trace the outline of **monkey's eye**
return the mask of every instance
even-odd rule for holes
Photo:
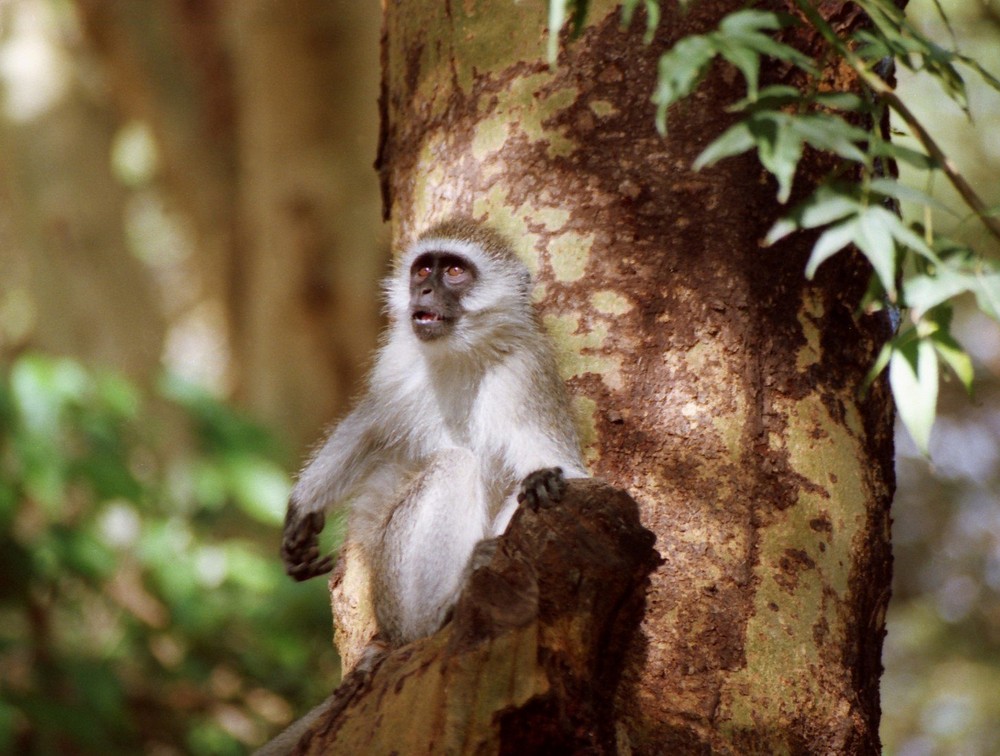
[[[431,274],[432,270],[431,266],[424,265],[419,267],[415,270],[414,275],[420,280],[424,280]]]
[[[451,265],[446,268],[446,275],[451,278],[457,278],[462,276],[465,272],[465,268],[461,266],[457,265]]]

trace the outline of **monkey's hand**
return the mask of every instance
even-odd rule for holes
[[[320,558],[318,536],[325,524],[325,517],[322,511],[301,513],[289,506],[285,520],[282,543],[280,552],[287,574],[297,581],[302,581],[331,571],[333,566],[332,557],[328,555]]]
[[[547,507],[561,500],[567,487],[562,468],[558,467],[540,469],[529,474],[523,481],[517,497],[518,503],[535,511],[542,507]]]

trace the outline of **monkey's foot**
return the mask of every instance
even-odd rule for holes
[[[518,502],[536,512],[541,507],[547,507],[561,500],[565,492],[567,486],[562,468],[558,467],[540,469],[529,474],[523,481],[517,497]]]
[[[328,555],[320,558],[318,536],[325,524],[325,515],[321,512],[314,512],[294,516],[290,510],[286,518],[282,543],[280,552],[287,574],[299,582],[331,571],[333,566],[332,557]]]

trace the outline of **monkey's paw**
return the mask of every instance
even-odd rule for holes
[[[321,512],[313,512],[302,514],[294,513],[290,508],[286,516],[280,553],[286,569],[286,573],[297,581],[302,581],[331,571],[333,564],[332,557],[328,555],[320,558],[318,536],[325,524],[325,515]]]
[[[529,474],[523,481],[517,497],[518,502],[536,512],[541,507],[547,507],[561,500],[565,492],[567,486],[562,468],[558,467],[540,469]]]

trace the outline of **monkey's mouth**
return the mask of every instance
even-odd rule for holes
[[[442,313],[426,309],[414,310],[411,316],[413,331],[418,338],[423,341],[431,341],[444,336],[450,332],[454,319]]]
[[[418,310],[413,313],[412,318],[413,322],[419,325],[445,322],[447,319],[439,313],[427,310]]]

